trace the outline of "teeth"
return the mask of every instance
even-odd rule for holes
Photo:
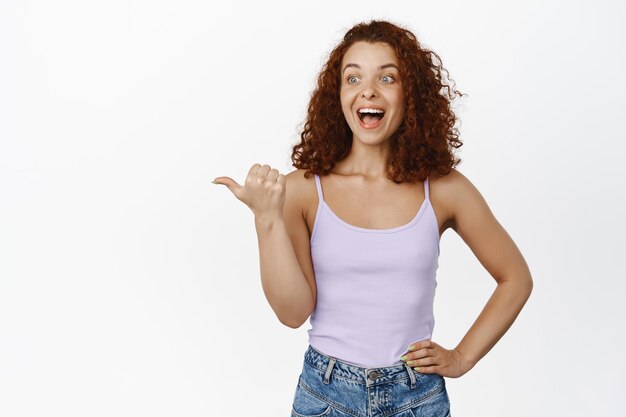
[[[360,113],[384,113],[384,111],[379,109],[364,108],[357,111]]]

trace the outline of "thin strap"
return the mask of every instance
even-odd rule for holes
[[[320,202],[325,200],[324,199],[321,184],[321,182],[318,175],[316,174],[314,174],[316,184],[318,195]]]
[[[428,200],[429,198],[429,189],[428,176],[424,182],[425,199]]]

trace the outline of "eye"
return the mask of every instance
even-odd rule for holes
[[[348,84],[352,84],[350,80],[354,78],[358,78],[355,76],[350,76],[346,78],[348,79],[347,80]]]
[[[388,78],[392,81],[387,82],[390,83],[394,81],[394,80],[393,76],[389,75],[384,75],[386,76],[381,77],[381,79]]]

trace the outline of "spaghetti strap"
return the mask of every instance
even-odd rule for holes
[[[317,190],[320,203],[323,201],[324,201],[323,193],[319,176],[316,174],[314,174]]]
[[[425,199],[428,200],[429,198],[429,188],[428,177],[427,177],[424,182]]]

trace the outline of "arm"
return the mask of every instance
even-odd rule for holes
[[[496,219],[481,194],[467,178],[454,169],[450,175],[448,187],[452,211],[452,227],[470,248],[477,258],[497,283],[497,287],[476,320],[456,348],[459,352],[467,370],[471,369],[480,359],[485,356],[511,326],[532,292],[533,283],[530,271],[526,262],[513,240]]]
[[[260,270],[263,290],[268,301],[281,323],[292,328],[298,328],[305,322],[310,315],[314,307],[316,298],[316,291],[309,246],[309,234],[302,210],[302,202],[306,197],[304,192],[306,184],[301,171],[294,171],[286,175],[286,197],[282,218],[269,218],[255,217],[255,223],[258,239],[260,262]]]

